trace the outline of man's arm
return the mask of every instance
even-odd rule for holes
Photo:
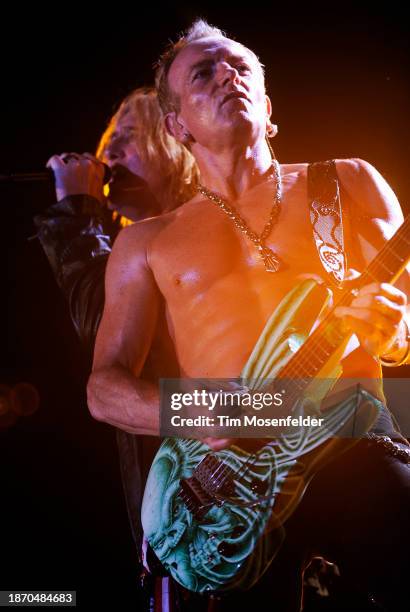
[[[403,221],[403,215],[397,198],[387,182],[373,166],[361,159],[337,160],[337,170],[342,188],[350,199],[350,214],[352,231],[352,243],[364,267],[370,262],[397,230]],[[349,307],[338,308],[336,313],[344,317],[348,325],[358,336],[364,347],[373,355],[399,361],[408,349],[407,332],[405,321],[409,324],[409,315],[407,311],[407,297],[410,293],[409,269],[403,272],[395,287],[386,283],[373,283],[362,288]]]
[[[104,278],[105,268],[111,248],[111,240],[117,234],[118,230],[112,221],[111,216],[103,205],[103,166],[92,154],[72,154],[52,155],[46,166],[52,168],[55,175],[57,203],[35,217],[34,222],[38,230],[38,237],[53,270],[56,280],[69,302],[70,314],[77,331],[88,352],[92,353],[96,333],[101,316],[104,300]]]
[[[157,386],[139,378],[153,338],[159,312],[160,294],[153,275],[147,261],[147,248],[151,237],[156,231],[158,220],[151,220],[127,228],[119,234],[108,262],[106,280],[106,298],[104,310],[96,341],[93,369],[88,385],[88,403],[91,414],[95,418],[130,432],[151,435],[159,435],[159,392]]]
[[[50,264],[56,280],[68,301],[71,318],[84,345],[91,354],[94,346],[96,332],[100,321],[104,302],[104,277],[108,256],[111,250],[111,235],[104,229],[110,225],[109,220],[103,222],[103,211],[100,203],[94,197],[85,194],[66,197],[33,219],[38,231],[38,237]],[[116,229],[111,222],[111,232],[116,233]]]

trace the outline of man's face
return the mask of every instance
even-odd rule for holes
[[[217,38],[208,38],[192,42],[179,53],[171,66],[168,76],[170,88],[180,99],[180,108],[176,115],[178,126],[189,133],[196,142],[206,145],[227,133],[239,138],[241,134],[250,135],[265,134],[267,114],[267,105],[262,71],[255,57],[245,47],[229,39]]]
[[[148,164],[139,156],[134,136],[137,119],[133,113],[127,113],[118,120],[114,131],[104,152],[104,161],[111,167],[112,177],[109,184],[108,204],[110,208],[116,210],[122,215],[132,220],[136,221],[155,214],[158,204],[153,194],[155,187],[155,168],[152,168],[152,164]]]

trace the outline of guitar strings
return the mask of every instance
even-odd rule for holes
[[[311,375],[311,368],[304,368],[308,363],[311,367],[312,361],[312,357],[316,356],[319,349],[326,354],[326,349],[322,346],[323,340],[321,337],[325,327],[332,323],[334,307],[313,333],[300,348],[300,356],[298,351],[279,374],[287,373],[285,377],[293,378],[298,374],[298,370],[301,370],[303,374]],[[375,281],[379,280],[374,274],[373,269],[378,267],[381,262],[389,258],[390,252],[394,253],[392,245],[395,242],[404,241],[408,247],[410,243],[403,235],[408,228],[410,218],[407,218],[391,240],[384,245],[379,254],[369,265],[362,275],[362,279],[368,277]],[[337,303],[335,306],[344,305],[352,299],[351,293],[348,290]],[[344,339],[337,331],[341,341]],[[298,360],[301,365],[294,365]],[[402,264],[405,260],[398,258]],[[392,271],[386,267],[391,275]]]

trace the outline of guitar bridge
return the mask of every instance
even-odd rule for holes
[[[222,496],[232,496],[234,489],[233,470],[222,461],[212,454],[208,454],[204,458],[196,467],[193,472],[191,477],[181,480],[180,485],[180,489],[178,493],[188,510],[193,514],[196,520],[201,521],[214,504],[220,506],[224,503],[220,498]]]

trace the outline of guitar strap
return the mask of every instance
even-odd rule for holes
[[[336,165],[334,160],[315,162],[308,165],[308,193],[310,217],[313,229],[314,238],[319,257],[329,279],[338,286],[343,281],[346,269],[346,260],[344,247],[343,224],[339,185],[336,169]]]

